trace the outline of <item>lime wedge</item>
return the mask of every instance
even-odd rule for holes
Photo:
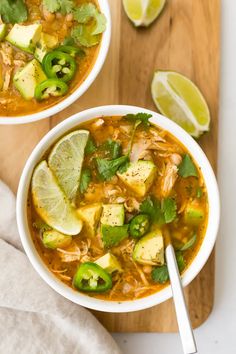
[[[134,24],[136,26],[149,26],[159,15],[164,7],[166,0],[123,0],[123,3],[124,9],[126,13],[129,18]]]
[[[158,109],[161,113],[174,121],[194,137],[197,138],[204,132],[209,130],[210,120],[210,115],[208,106],[201,92],[193,82],[186,77],[176,72],[168,71],[159,71],[155,72],[151,87],[152,97]]]
[[[75,201],[79,185],[82,166],[84,157],[84,153],[85,147],[87,143],[89,135],[89,131],[85,130],[77,130],[65,136],[59,140],[52,150],[49,156],[48,160],[49,166],[52,171],[56,177],[59,184],[62,189],[65,193],[70,202],[74,203]]]
[[[77,235],[81,230],[82,226],[82,222],[77,215],[75,211],[66,197],[58,185],[56,180],[53,174],[49,168],[46,161],[42,161],[35,169],[33,174],[31,187],[34,206],[37,212],[44,222],[56,230],[64,234],[69,235]]]

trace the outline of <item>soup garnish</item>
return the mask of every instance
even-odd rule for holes
[[[58,1],[36,0],[17,1],[13,3],[9,0],[5,0],[0,5],[0,116],[14,116],[38,112],[57,104],[66,95],[71,93],[84,81],[95,62],[102,34],[106,28],[106,17],[100,12],[96,1],[92,0],[88,2],[84,0],[62,0]]]
[[[82,124],[64,136],[50,148],[34,170],[29,195],[28,217],[34,243],[41,257],[51,271],[66,284],[74,289],[102,299],[121,301],[134,299],[152,294],[160,290],[168,284],[169,277],[165,259],[165,248],[170,234],[175,251],[180,273],[189,266],[196,255],[202,242],[207,225],[208,215],[208,202],[205,184],[200,170],[185,147],[170,134],[149,121],[151,115],[140,113],[136,115],[128,115],[121,117],[100,117]]]

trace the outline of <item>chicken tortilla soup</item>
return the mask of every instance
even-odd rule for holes
[[[78,88],[88,75],[96,60],[102,35],[106,28],[106,18],[100,11],[96,1],[92,0],[87,1],[83,0],[19,0],[15,1],[9,0],[2,0],[0,4],[0,116],[15,116],[31,114],[42,111],[53,106],[63,99],[65,95],[69,95]]]
[[[96,118],[80,125],[74,130],[69,132],[52,146],[34,169],[28,200],[28,218],[34,244],[40,255],[50,271],[63,282],[74,289],[100,299],[119,301],[131,300],[147,296],[159,291],[169,283],[169,277],[165,259],[165,247],[170,234],[175,251],[180,274],[189,266],[196,255],[203,240],[208,220],[208,196],[201,171],[185,147],[169,133],[149,122],[151,115],[144,113],[121,116]]]

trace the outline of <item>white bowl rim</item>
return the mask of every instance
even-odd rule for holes
[[[93,298],[78,292],[65,285],[52,274],[47,268],[38,254],[35,248],[29,231],[26,214],[27,195],[33,170],[35,166],[45,151],[61,136],[81,123],[97,117],[124,115],[130,113],[146,112],[152,114],[151,122],[170,132],[185,146],[202,170],[208,194],[209,204],[209,216],[207,230],[203,242],[197,255],[182,277],[183,286],[186,286],[194,279],[204,266],[210,255],[214,246],[219,225],[220,211],[220,204],[218,187],[214,173],[210,164],[205,154],[195,140],[173,121],[155,112],[140,107],[124,105],[111,105],[92,108],[73,115],[59,124],[46,134],[34,149],[28,159],[22,173],[18,189],[16,210],[17,212],[17,222],[20,235],[23,246],[33,266],[39,274],[53,289],[66,298],[75,303],[94,310],[119,313],[124,312],[131,312],[145,309],[159,304],[172,297],[172,294],[170,285],[155,294],[137,300],[120,302],[114,301],[107,301]]]
[[[109,49],[111,37],[111,15],[108,0],[98,0],[101,12],[106,16],[107,22],[107,26],[105,31],[103,34],[102,39],[97,57],[94,64],[92,68],[85,79],[80,86],[76,89],[67,97],[58,103],[42,111],[22,116],[0,116],[0,124],[5,125],[11,125],[31,123],[43,119],[48,118],[60,112],[68,107],[83,95],[88,89],[95,80],[102,68],[106,58]]]

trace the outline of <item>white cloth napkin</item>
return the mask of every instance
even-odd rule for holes
[[[121,354],[121,352],[109,334],[89,311],[65,299],[50,288],[38,275],[34,270],[23,251],[17,229],[15,213],[15,198],[13,194],[5,184],[0,181],[0,339],[0,353],[11,354],[103,354]]]

